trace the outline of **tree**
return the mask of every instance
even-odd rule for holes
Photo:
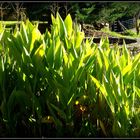
[[[0,5],[0,13],[1,21],[5,20],[3,19],[4,15],[8,14],[7,13],[7,11],[9,8],[10,10],[9,5],[8,3],[1,2]]]
[[[140,15],[140,3],[134,2],[92,2],[90,3],[85,3],[81,5],[81,3],[77,6],[76,15],[76,17],[79,22],[81,21],[86,23],[95,24],[104,23],[109,22],[110,25],[114,23],[113,22],[117,20],[121,20],[130,18],[134,18],[135,20],[135,25],[137,33],[138,35],[139,33],[139,26],[140,26],[138,22]]]
[[[90,23],[92,20],[93,16],[91,16],[93,11],[95,10],[95,3],[85,3],[83,4],[82,2],[82,6],[80,2],[77,6],[76,15],[76,19],[78,22],[82,22],[81,21],[86,23]]]
[[[72,2],[68,1],[70,2],[48,2],[44,3],[39,2],[35,3],[25,3],[27,2],[21,3],[12,3],[11,6],[12,6],[15,13],[17,14],[14,14],[12,10],[11,14],[16,15],[16,19],[18,20],[22,20],[23,18],[22,14],[23,16],[25,13],[25,9],[23,10],[22,11],[23,7],[26,8],[26,16],[31,20],[47,20],[48,22],[48,26],[50,26],[51,22],[51,14],[56,15],[56,12],[59,12],[62,18],[64,19],[68,13],[70,13],[72,17],[73,20],[78,22],[81,23],[95,24],[104,23],[108,22],[109,24],[113,24],[114,21],[119,20],[127,19],[131,17],[132,19],[134,16],[135,22],[136,29],[138,34],[139,32],[139,26],[138,22],[140,10],[140,3],[134,2]],[[5,7],[1,5],[1,9]],[[2,13],[1,11],[1,15],[2,17]]]

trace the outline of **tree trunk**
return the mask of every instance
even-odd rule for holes
[[[135,15],[135,26],[137,34],[138,36],[139,34],[140,29],[138,28],[140,28],[139,21],[140,11],[136,13],[138,14]]]

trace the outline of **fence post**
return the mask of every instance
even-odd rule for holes
[[[118,27],[117,29],[117,21],[114,21],[114,31],[117,31]]]

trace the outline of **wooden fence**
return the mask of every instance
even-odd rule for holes
[[[22,24],[20,23],[23,21],[0,21],[0,24],[6,25],[6,30],[12,32],[13,32],[14,29],[16,25]],[[41,26],[43,27],[44,27],[44,24],[46,29],[46,25],[49,23],[46,21],[31,21],[31,23],[35,24],[39,23],[37,24],[41,25],[40,27],[39,25],[39,29],[40,29],[42,33],[42,30]],[[43,29],[43,32],[45,32],[45,29]]]
[[[123,21],[116,21],[112,24],[111,29],[113,31],[117,32],[121,32],[127,29],[131,29],[135,27],[135,21],[132,17],[132,19],[130,19]]]

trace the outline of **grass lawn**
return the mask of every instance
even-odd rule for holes
[[[117,37],[127,38],[132,39],[136,39],[140,37],[140,33],[138,36],[136,33],[135,28],[128,30],[125,31],[124,35],[113,31],[108,30],[110,29],[104,28],[100,31],[106,32],[104,33],[108,33],[112,36]]]

